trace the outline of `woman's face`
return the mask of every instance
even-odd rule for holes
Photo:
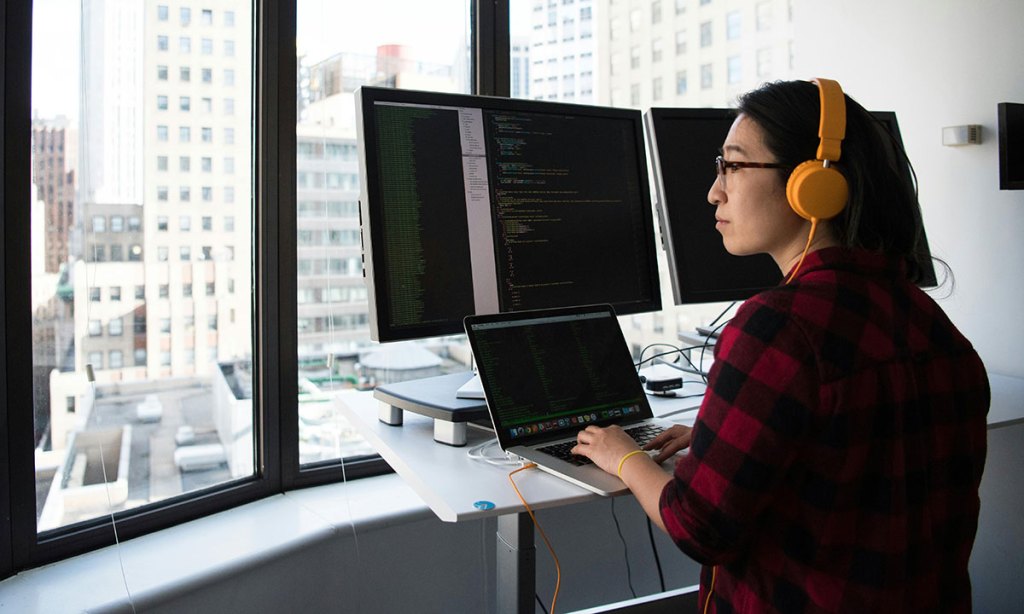
[[[797,255],[801,252],[807,237],[807,222],[792,211],[786,197],[785,183],[776,169],[752,168],[726,169],[726,177],[716,177],[708,194],[708,201],[716,207],[716,229],[721,233],[724,245],[728,252],[734,255],[770,254],[785,272],[783,266],[791,260],[794,250]],[[733,123],[723,145],[723,158],[728,162],[745,162],[772,163],[777,161],[765,145],[761,127],[742,113]]]

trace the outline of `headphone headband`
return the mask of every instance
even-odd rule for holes
[[[844,95],[838,82],[830,79],[819,78],[812,81],[818,85],[820,93],[820,113],[819,136],[821,140],[816,155],[818,160],[838,161],[841,154],[841,141],[845,138],[846,122],[846,112]]]

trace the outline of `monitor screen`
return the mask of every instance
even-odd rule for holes
[[[661,309],[652,209],[640,112],[633,110],[501,98],[364,87],[357,92],[361,192],[360,215],[372,337],[380,342],[462,333],[462,318],[468,315],[610,302],[620,315]]]
[[[657,209],[669,265],[675,304],[744,300],[760,291],[779,284],[783,277],[774,260],[766,254],[734,256],[725,249],[721,236],[715,228],[715,208],[707,200],[708,192],[715,178],[714,159],[718,154],[736,114],[734,109],[652,108],[645,116],[655,178]],[[891,112],[873,112],[900,146],[902,142],[895,114]],[[923,286],[935,286],[934,270],[930,270]]]
[[[1024,189],[1024,103],[1006,103],[997,104],[998,118],[998,138],[1000,189],[1005,190]]]

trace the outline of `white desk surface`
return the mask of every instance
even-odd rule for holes
[[[404,425],[396,427],[380,423],[377,418],[378,403],[369,392],[342,392],[335,401],[351,422],[398,474],[428,505],[441,520],[451,522],[526,511],[508,482],[508,474],[515,466],[496,466],[468,457],[469,448],[493,438],[490,433],[473,427],[467,428],[467,446],[453,447],[433,441],[433,419],[404,411]],[[516,484],[533,509],[538,509],[597,499],[597,495],[538,470],[528,470],[515,475]],[[989,373],[993,399],[987,421],[990,428],[1013,425],[1024,421],[1024,378]],[[700,397],[684,399],[650,399],[654,413],[685,424],[693,424]],[[494,503],[494,509],[480,510],[473,506],[479,500]],[[497,448],[489,448],[488,453],[497,454]]]
[[[400,476],[427,504],[442,521],[453,522],[526,511],[509,482],[508,475],[516,466],[497,466],[468,457],[469,449],[494,437],[492,433],[470,426],[467,430],[467,445],[455,448],[433,440],[433,419],[406,410],[402,426],[389,426],[377,420],[378,402],[370,392],[342,392],[334,401],[352,424]],[[537,469],[517,473],[514,479],[523,496],[533,509],[537,509],[593,500],[600,496]],[[651,405],[656,416],[688,408],[684,413],[674,414],[667,419],[686,424],[693,424],[700,397],[685,399],[652,399]],[[493,502],[494,508],[487,510],[477,509],[474,504],[481,501]],[[489,455],[500,454],[500,450],[495,447],[487,449]]]

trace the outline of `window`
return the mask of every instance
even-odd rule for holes
[[[760,1],[755,6],[755,26],[757,31],[760,32],[771,30],[773,24],[772,3],[769,1]]]
[[[651,4],[651,23],[654,24],[660,23],[662,20],[662,4],[661,0],[653,0]]]
[[[124,231],[124,217],[120,215],[112,215],[110,218],[110,231],[112,232],[119,233]]]
[[[656,102],[661,100],[663,95],[662,88],[663,88],[662,81],[662,77],[655,77],[652,81],[652,100]]]
[[[97,302],[101,301],[101,289],[98,287],[90,287],[89,290],[89,298],[91,302]]]
[[[74,133],[101,149],[81,154],[102,158],[77,160],[76,185],[103,190],[103,201],[83,203],[75,237],[81,259],[103,261],[108,245],[126,255],[132,264],[80,267],[96,274],[89,283],[102,287],[102,299],[115,282],[122,290],[119,303],[92,303],[93,309],[68,310],[65,329],[48,324],[71,342],[67,349],[33,346],[45,337],[25,333],[26,344],[9,350],[8,357],[29,365],[39,357],[67,359],[45,384],[5,381],[5,399],[25,399],[7,414],[22,425],[10,432],[32,432],[34,416],[50,416],[49,404],[63,410],[69,397],[79,416],[90,416],[90,422],[115,427],[125,423],[131,407],[121,391],[164,388],[174,395],[177,387],[200,383],[190,400],[189,424],[196,415],[213,429],[227,428],[235,462],[199,479],[174,473],[174,505],[168,505],[161,494],[171,489],[129,483],[130,497],[107,508],[55,515],[52,502],[45,515],[23,514],[33,522],[20,528],[17,542],[31,545],[24,554],[8,546],[9,557],[0,557],[0,576],[113,542],[108,517],[117,517],[121,540],[183,521],[198,508],[210,513],[296,486],[297,482],[338,481],[337,471],[318,471],[315,462],[344,456],[360,457],[373,451],[354,440],[336,443],[326,431],[311,433],[315,444],[299,451],[298,435],[288,442],[281,425],[298,430],[300,410],[298,397],[280,404],[281,423],[271,411],[274,423],[253,424],[255,413],[238,412],[222,427],[212,393],[225,376],[213,360],[230,361],[235,373],[259,375],[251,378],[261,395],[265,389],[264,369],[295,371],[297,356],[281,357],[273,346],[268,353],[252,351],[253,333],[271,327],[294,330],[300,316],[291,313],[289,322],[268,305],[288,304],[289,297],[267,297],[253,291],[252,281],[269,272],[289,283],[298,271],[261,268],[283,248],[288,263],[297,237],[281,237],[260,218],[268,210],[258,190],[267,167],[295,173],[294,151],[274,151],[262,133],[254,133],[252,126],[267,125],[269,109],[289,109],[301,99],[300,83],[282,85],[276,78],[276,67],[287,63],[296,48],[288,33],[266,40],[278,61],[256,64],[256,37],[276,27],[272,20],[257,20],[254,12],[260,3],[174,3],[158,0],[153,3],[99,3],[88,7],[107,10],[129,5],[140,14],[138,42],[132,44],[121,19],[85,19],[75,24],[57,24],[39,17],[19,36],[7,39],[3,63],[5,75],[42,74],[67,82],[68,66],[89,68],[76,77],[67,100],[49,99],[46,106],[72,119]],[[30,496],[4,475],[0,477],[0,490],[22,509],[41,512],[51,483],[35,482],[34,459],[21,453],[34,447],[27,441],[12,447],[0,442],[11,454],[10,473],[21,472],[17,484],[32,483],[41,495],[38,511],[34,491]],[[181,210],[204,216],[202,228],[215,228],[203,241],[204,262],[181,263],[169,253],[184,248],[178,229],[169,229],[168,216],[178,217]],[[366,320],[355,303],[356,312],[336,322],[351,329],[326,341],[329,319],[318,314],[320,341],[304,335],[299,341],[301,355],[312,354],[315,347],[343,347],[365,338]],[[11,124],[31,122],[36,92],[5,90],[20,103],[5,107],[2,141],[6,150],[32,151],[25,135],[5,130]],[[475,39],[468,30],[468,4],[460,0],[431,1],[432,20],[455,25],[455,33],[439,31],[436,36],[449,41]],[[355,37],[343,20],[305,21],[326,29],[334,46],[324,57],[295,58],[300,75],[325,58],[361,51],[350,46]],[[458,61],[443,60],[438,85],[450,89],[469,86],[468,71],[475,61],[468,49]],[[329,268],[336,276],[359,274],[357,247],[319,259],[325,276]],[[104,233],[115,229],[111,216],[116,208],[132,234],[100,243],[91,233],[93,214],[107,217]],[[81,385],[85,363],[117,371],[96,378],[99,393],[87,402],[68,387]],[[345,175],[338,189],[357,193],[359,186],[348,181],[358,173],[355,159],[336,159],[333,170]],[[81,301],[91,295],[86,282],[90,275],[77,273],[65,284],[53,284]],[[25,252],[4,262],[5,273],[27,268],[31,252],[28,239],[23,246],[8,247],[8,253]],[[395,42],[396,30],[386,23],[366,24],[358,27],[378,37],[376,44]],[[182,203],[168,195],[173,190],[181,191],[186,181],[201,190],[203,202]],[[15,216],[23,227],[5,230],[26,237],[45,237],[34,218]],[[158,454],[144,435],[133,440],[132,453]],[[323,3],[332,11],[337,4],[349,15],[358,14],[362,6],[350,0]],[[182,313],[182,296],[190,286],[204,297],[188,303],[195,313]],[[281,194],[281,215],[295,215],[295,194]],[[252,243],[256,228],[267,229],[276,247]],[[342,72],[339,95],[349,96],[357,80]],[[23,48],[30,40],[44,50],[72,49],[72,53],[33,53]],[[78,92],[96,93],[95,101],[117,101],[117,105],[87,105]],[[11,533],[10,514],[0,509],[0,531]],[[75,45],[57,45],[65,29],[75,32]],[[190,136],[205,124],[210,130],[210,143]],[[209,329],[189,333],[185,324],[193,317]],[[249,433],[267,433],[268,456],[255,447],[263,442]],[[257,458],[283,459],[264,469],[251,464]],[[57,432],[51,440],[58,454],[68,432]],[[335,219],[311,220],[323,229],[335,228]],[[192,158],[199,158],[202,175],[191,176]],[[133,66],[146,69],[136,78],[122,71]],[[201,506],[190,505],[190,497],[202,490]],[[140,186],[129,186],[124,177],[138,175]],[[267,160],[253,156],[254,148],[267,152]],[[355,138],[345,135],[343,145],[354,148]],[[134,63],[103,66],[124,57]],[[327,416],[332,427],[340,422],[340,416]],[[132,468],[150,462],[134,457]],[[222,159],[223,167],[213,168],[212,158]],[[191,80],[192,67],[199,71],[200,79]],[[219,98],[224,104],[213,111],[213,100]],[[269,102],[266,106],[253,104],[255,98]],[[279,90],[268,90],[272,82],[280,84]],[[225,215],[224,204],[231,204],[230,215]],[[192,41],[200,39],[200,46],[193,51]],[[210,108],[204,108],[203,98],[210,98]],[[171,171],[170,158],[180,160]],[[348,201],[351,193],[334,197]],[[214,71],[221,73],[221,80],[213,80]],[[79,20],[78,10],[67,16]],[[122,161],[131,163],[123,168],[115,166]],[[13,181],[5,174],[5,188]],[[4,330],[13,337],[21,331]],[[310,9],[298,2],[298,11]],[[211,290],[220,294],[206,299]],[[48,519],[35,527],[37,518]],[[157,112],[157,96],[163,97]],[[430,60],[431,71],[438,62]]]
[[[113,262],[120,262],[124,260],[123,246],[119,244],[111,244],[110,247],[110,260]]]
[[[201,127],[201,139],[203,143],[211,143],[213,140],[213,129],[210,127]]]
[[[756,59],[757,66],[756,67],[757,77],[761,79],[770,77],[772,73],[772,48],[762,48],[757,50]]]
[[[109,297],[112,302],[121,302],[122,288],[119,286],[111,286],[108,291]]]
[[[741,15],[740,11],[736,10],[734,11],[730,11],[726,16],[726,36],[727,40],[738,40],[741,35]]]
[[[97,233],[106,232],[106,217],[102,216],[92,216],[92,232]]]
[[[687,49],[687,38],[685,30],[680,30],[675,33],[675,51],[676,55],[681,55],[686,53]]]
[[[661,61],[663,56],[663,46],[662,39],[660,37],[652,39],[651,45],[652,63],[656,63]]]
[[[734,85],[740,83],[742,76],[742,71],[741,58],[738,56],[730,56],[727,60],[727,81],[730,85]]]
[[[179,217],[179,230],[183,232],[189,232],[191,229],[191,216],[184,215]]]
[[[212,39],[206,38],[201,39],[201,53],[204,55],[212,55],[213,51],[213,43]]]
[[[158,110],[168,110],[168,97],[164,95],[158,95],[157,98],[157,106],[156,104]]]
[[[700,45],[702,49],[712,45],[712,22],[707,21],[700,24]]]
[[[702,64],[700,68],[701,72],[701,89],[710,89],[713,85],[713,79],[712,64],[708,63],[709,64]]]
[[[190,197],[191,191],[189,186],[179,186],[179,200],[182,202],[190,202]]]

